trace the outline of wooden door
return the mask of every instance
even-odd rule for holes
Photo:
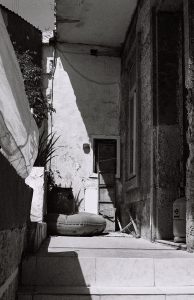
[[[96,147],[96,161],[98,173],[99,197],[99,214],[103,215],[107,219],[107,224],[106,231],[115,231],[115,185],[116,163],[116,159],[117,155],[116,150],[116,140],[98,140]]]

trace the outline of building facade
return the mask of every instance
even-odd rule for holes
[[[45,46],[44,56],[45,74],[44,86],[46,94],[50,96],[56,111],[51,120],[51,129],[59,135],[57,156],[51,161],[51,167],[54,171],[56,184],[62,187],[72,187],[74,194],[83,199],[81,209],[90,212],[101,213],[113,221],[111,230],[115,229],[115,219],[119,220],[123,226],[130,222],[129,211],[135,221],[142,237],[154,240],[173,239],[173,202],[179,198],[186,198],[187,216],[187,243],[190,250],[193,246],[193,150],[193,15],[193,1],[169,0],[141,0],[137,2],[125,1],[122,5],[116,1],[109,7],[107,1],[102,2],[104,14],[100,15],[96,6],[88,1],[79,5],[74,1],[68,6],[62,1],[57,1],[57,29],[54,44]]]
[[[192,25],[188,22],[192,22],[192,3],[188,1],[140,1],[127,35],[122,57],[122,69],[121,73],[122,89],[121,119],[122,161],[122,175],[123,197],[121,208],[123,218],[128,208],[134,216],[142,236],[154,240],[173,240],[173,204],[176,199],[186,197],[187,214],[186,218],[187,228],[187,243],[189,248],[190,242],[193,238],[192,222],[193,216],[192,208],[193,197],[191,192],[192,188],[192,182],[190,177],[192,173],[192,138],[192,122],[191,118],[192,112],[191,72],[192,56]]]

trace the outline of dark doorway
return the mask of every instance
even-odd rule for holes
[[[116,140],[112,139],[95,139],[94,142],[95,151],[94,152],[95,156],[94,163],[94,171],[98,173],[99,201],[99,214],[103,215],[107,219],[107,224],[106,231],[115,231],[115,178],[117,167],[117,144]]]

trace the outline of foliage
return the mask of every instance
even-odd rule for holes
[[[46,166],[46,165],[50,160],[56,156],[55,154],[53,157],[53,155],[57,149],[57,148],[54,147],[59,138],[60,137],[55,137],[55,133],[51,133],[45,136],[45,133],[43,132],[39,140],[38,155],[35,162],[35,166]]]
[[[83,198],[80,199],[80,190],[78,193],[74,198],[74,212],[72,213],[78,213],[79,211],[79,209],[83,200],[85,199]]]
[[[48,113],[54,112],[55,111],[51,103],[48,102],[47,98],[43,95],[42,90],[42,71],[41,67],[36,64],[33,59],[33,55],[28,49],[26,52],[20,53],[16,51],[17,58],[20,66],[21,71],[23,76],[26,94],[29,101],[30,108],[33,110],[33,114],[35,119],[38,126],[40,128],[43,120],[48,118]]]
[[[47,177],[48,191],[51,192],[53,188],[59,187],[61,185],[57,185],[55,181],[54,171],[53,173],[52,169],[49,169],[48,174],[47,172]],[[59,178],[62,178],[59,171],[57,169],[55,172]]]

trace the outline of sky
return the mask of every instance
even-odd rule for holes
[[[52,30],[54,27],[54,0],[0,0],[0,4],[4,5],[4,6],[18,14],[30,23],[34,25],[36,27],[43,31],[48,30]]]

